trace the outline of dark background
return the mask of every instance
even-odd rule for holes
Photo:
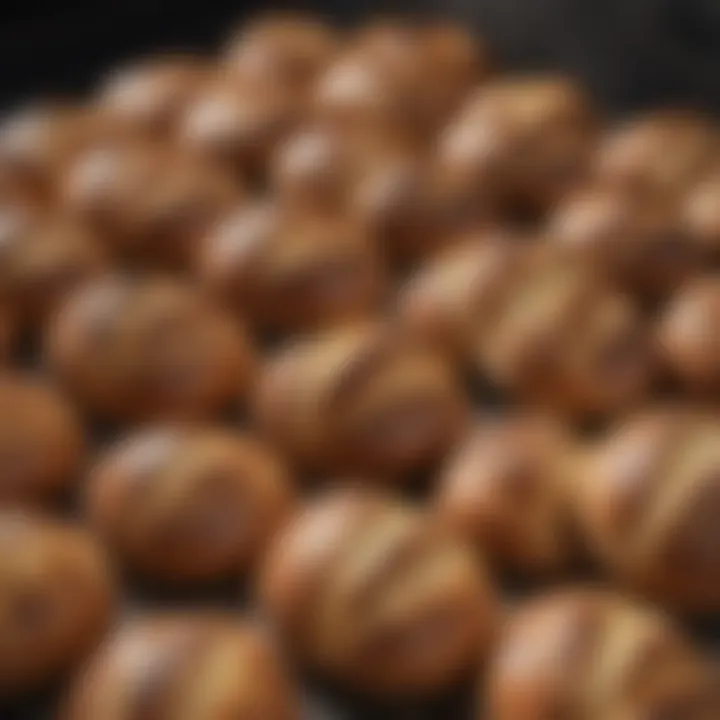
[[[669,104],[700,106],[720,111],[720,0],[435,0],[380,2],[369,0],[311,0],[294,6],[317,11],[334,21],[345,23],[382,12],[426,12],[435,7],[440,14],[455,16],[477,28],[488,39],[502,61],[512,68],[559,68],[581,76],[611,111]],[[247,1],[231,2],[208,0],[191,4],[166,0],[95,0],[67,4],[49,0],[6,0],[0,14],[0,108],[43,95],[87,90],[102,71],[118,61],[157,49],[212,49],[225,36],[228,28],[248,14],[270,8],[270,4]]]

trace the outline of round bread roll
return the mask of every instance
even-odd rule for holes
[[[248,623],[220,615],[200,614],[157,614],[129,620],[105,642],[72,687],[62,715],[68,720],[95,720],[99,718],[118,720],[206,720],[255,717],[265,720],[299,720],[300,712],[296,693],[274,648],[263,635]]]
[[[513,217],[542,215],[558,201],[584,177],[588,169],[596,134],[596,118],[584,93],[570,81],[562,78],[535,77],[500,80],[486,84],[469,96],[459,113],[444,131],[439,140],[437,171],[449,191],[465,203],[472,201],[490,212]]]
[[[382,75],[390,80],[398,92],[405,92],[410,105],[415,111],[415,122],[426,126],[429,132],[436,131],[456,108],[474,85],[486,79],[489,73],[488,55],[485,47],[470,33],[460,26],[445,22],[417,22],[382,20],[370,24],[361,29],[354,39],[354,49],[375,66]]]
[[[579,262],[570,254],[545,245],[522,247],[502,239],[502,235],[486,238],[485,242],[461,245],[438,258],[412,282],[400,304],[407,324],[419,335],[446,347],[452,352],[470,357],[492,383],[527,402],[572,415],[603,415],[620,410],[643,396],[650,380],[649,343],[634,306],[622,295],[608,288],[594,276],[593,267]]]
[[[261,576],[260,595],[267,613],[292,653],[316,670],[356,690],[375,695],[425,695],[449,687],[488,653],[499,614],[498,602],[475,556],[442,524],[383,495],[343,489],[316,500],[283,531],[274,543]]]
[[[115,127],[104,115],[83,107],[64,104],[39,104],[25,107],[8,116],[0,127],[0,173],[3,177],[5,185],[15,194],[32,203],[45,206],[55,201],[58,180],[68,163],[84,148],[100,139],[115,134]]]
[[[566,487],[567,471],[572,458],[570,440],[563,428],[548,417],[521,414],[489,421],[474,430],[449,459],[440,476],[434,505],[440,516],[486,553],[487,559],[500,569],[530,577],[555,574],[567,567],[573,555],[570,521],[570,505]]]
[[[20,375],[6,373],[0,376],[0,407],[4,408],[0,420],[0,506],[43,504],[56,499],[73,485],[84,461],[84,435],[77,416],[64,397],[48,386]]]
[[[269,169],[269,180],[271,188],[283,205],[302,210],[336,211],[344,209],[349,203],[359,184],[364,178],[393,164],[414,158],[418,154],[409,142],[398,134],[382,133],[363,136],[351,141],[337,130],[318,122],[302,125],[278,145],[271,158]]]
[[[100,641],[108,628],[114,609],[114,589],[105,558],[92,538],[81,529],[50,520],[7,510],[0,512],[0,659],[0,696],[17,695],[36,691],[71,671]]]
[[[63,305],[48,330],[47,346],[50,365],[81,402],[97,413],[113,420],[193,419],[206,418],[241,400],[250,387],[253,364],[252,352],[242,331],[231,319],[204,296],[189,286],[175,280],[108,276],[73,293]]]
[[[670,302],[660,320],[659,335],[660,352],[668,367],[689,389],[700,392],[717,392],[720,388],[720,277],[703,277],[686,285]]]
[[[504,296],[504,288],[517,272],[527,253],[520,234],[504,229],[493,228],[462,235],[456,244],[443,250],[409,277],[400,290],[398,302],[398,313],[405,328],[415,337],[443,352],[448,358],[460,363],[471,362],[477,358],[479,337],[486,331],[498,303]]]
[[[216,220],[237,204],[243,193],[242,187],[226,174],[211,164],[163,145],[133,141],[98,144],[79,156],[64,175],[62,194],[66,206],[80,217],[102,237],[121,260],[137,265],[173,270],[186,269],[191,265],[200,240]]]
[[[269,157],[276,146],[294,127],[298,119],[299,111],[291,96],[282,89],[268,83],[231,81],[225,76],[206,86],[189,105],[179,122],[177,139],[180,146],[229,170],[240,176],[263,182]]]
[[[226,67],[237,80],[254,84],[267,84],[292,95],[293,99],[298,102],[304,101],[316,77],[329,63],[337,51],[337,38],[334,30],[314,17],[299,14],[285,13],[265,16],[243,26],[230,40],[225,57]]]
[[[550,220],[549,237],[587,260],[607,275],[608,279],[630,294],[652,299],[663,298],[676,289],[686,279],[698,271],[707,254],[702,246],[688,230],[675,206],[653,200],[637,199],[613,186],[579,191],[573,194],[562,203]]]
[[[649,411],[626,419],[593,450],[578,489],[578,513],[591,550],[608,569],[623,582],[662,603],[695,613],[718,613],[720,609],[720,576],[717,571],[720,560],[720,543],[717,536],[720,520],[720,424],[712,413],[676,409]]]
[[[98,92],[97,105],[108,115],[135,131],[155,137],[168,137],[185,109],[195,96],[212,77],[210,64],[203,58],[187,55],[161,55],[134,62],[113,71],[105,80]]]
[[[279,143],[270,157],[268,171],[270,187],[283,205],[302,210],[308,208],[320,211],[337,211],[346,205],[348,196],[367,157],[367,143],[361,149],[358,144],[346,142],[340,134],[320,125],[310,125],[301,127]]]
[[[288,213],[267,201],[253,206],[242,206],[216,225],[204,242],[199,257],[199,273],[205,285],[240,316],[261,327],[273,330],[304,331],[368,317],[379,304],[385,284],[382,264],[371,238],[362,225],[350,217]]]
[[[503,633],[487,684],[488,710],[493,720],[556,720],[569,717],[575,720],[657,718],[681,718],[685,720],[710,720],[718,714],[714,703],[709,669],[669,619],[654,610],[628,600],[609,591],[586,589],[567,589],[531,600],[520,608]],[[478,720],[487,716],[478,710]]]
[[[595,161],[596,181],[616,188],[618,192],[656,198],[663,202],[672,202],[687,191],[689,185],[698,180],[710,165],[716,163],[720,149],[720,136],[714,123],[708,118],[694,112],[665,110],[654,112],[624,123],[613,129],[600,145]]]
[[[440,357],[387,326],[363,324],[339,329],[292,344],[269,362],[261,376],[255,405],[258,419],[267,434],[296,461],[313,469],[398,480],[439,460],[461,433],[467,421],[467,404],[454,373]]]
[[[398,78],[385,71],[381,63],[375,62],[373,55],[359,47],[354,47],[337,57],[319,77],[313,88],[310,100],[310,115],[320,126],[329,128],[340,135],[346,143],[363,143],[374,136],[388,136],[401,138],[415,147],[427,137],[427,126],[417,114],[412,89],[401,85]]]
[[[397,152],[384,158],[384,162],[371,165],[359,178],[351,199],[352,213],[362,220],[375,236],[379,245],[392,264],[402,267],[415,264],[430,257],[451,242],[457,225],[448,208],[442,193],[435,184],[431,165],[421,155],[405,152]]]
[[[12,308],[18,326],[24,329],[36,329],[44,324],[68,293],[109,269],[106,253],[99,239],[81,223],[67,216],[54,216],[38,217],[24,207],[0,207],[0,298],[5,305]]]
[[[349,215],[361,222],[375,238],[377,245],[393,264],[407,264],[422,259],[441,245],[446,239],[442,200],[429,175],[430,163],[401,136],[388,133],[372,134],[350,141],[334,130],[318,125],[311,125],[291,135],[276,150],[270,162],[270,184],[282,205],[305,213],[309,211]]]
[[[127,567],[156,582],[179,584],[210,582],[244,574],[257,562],[269,539],[289,514],[293,503],[291,482],[288,471],[267,447],[251,438],[219,430],[195,430],[162,427],[141,431],[120,442],[102,458],[92,473],[87,496],[87,509],[93,525]]]
[[[720,255],[720,161],[716,170],[691,188],[683,204],[682,213],[683,220],[690,235],[707,256],[716,262]]]
[[[479,341],[481,364],[490,379],[516,396],[564,413],[581,415],[608,415],[632,405],[645,395],[650,379],[650,349],[645,329],[636,310],[626,297],[608,288],[596,279],[592,267],[577,263],[574,258],[555,254],[540,246],[537,253],[531,250],[515,276],[508,280],[484,335]]]

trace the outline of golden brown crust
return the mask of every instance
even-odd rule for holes
[[[428,694],[452,684],[489,650],[499,612],[495,598],[473,554],[442,525],[379,494],[343,489],[315,501],[276,540],[261,577],[261,599],[287,644],[305,663],[342,682],[373,695]]]
[[[581,523],[593,552],[620,581],[645,593],[659,602],[696,613],[715,613],[720,607],[720,582],[716,571],[720,546],[717,535],[720,494],[720,426],[709,412],[669,409],[649,412],[628,419],[606,438],[594,452],[579,487],[578,506]]]
[[[199,56],[183,55],[162,55],[132,63],[116,70],[106,78],[98,92],[96,103],[106,114],[135,131],[155,137],[165,138],[173,128],[186,107],[212,76],[210,63]]]
[[[105,558],[92,538],[82,530],[55,521],[4,510],[0,515],[0,597],[3,603],[0,618],[0,695],[17,694],[37,690],[71,670],[99,643],[107,629],[114,609],[114,591]]]
[[[236,205],[243,197],[243,186],[216,167],[195,157],[163,145],[133,139],[98,144],[78,156],[65,173],[62,189],[63,198],[69,210],[76,213],[104,239],[116,255],[124,262],[173,270],[184,269],[191,265],[199,241],[216,219]]]
[[[675,290],[688,278],[698,272],[707,255],[702,246],[685,226],[676,205],[647,199],[638,199],[616,187],[586,189],[572,194],[560,206],[549,221],[548,238],[587,259],[612,282],[627,292],[642,297],[663,298]]]
[[[344,215],[365,226],[387,258],[395,264],[405,265],[422,259],[443,245],[447,238],[445,210],[442,197],[433,184],[430,163],[404,135],[387,131],[364,134],[354,138],[344,137],[340,131],[319,123],[300,129],[279,146],[270,163],[270,183],[282,205],[301,213],[311,211]]]
[[[475,241],[449,250],[420,272],[401,296],[401,317],[417,336],[443,347],[460,360],[471,360],[491,381],[521,400],[573,415],[600,415],[611,413],[642,398],[651,378],[650,343],[633,303],[598,279],[591,264],[578,261],[574,254],[545,243],[519,244],[508,233],[477,235]]]
[[[101,240],[80,223],[64,215],[41,216],[30,213],[28,209],[16,206],[0,208],[0,297],[7,306],[12,307],[17,323],[24,329],[42,327],[61,302],[71,291],[105,272],[109,265]]]
[[[478,352],[482,367],[493,381],[511,391],[516,397],[573,415],[609,415],[634,404],[644,397],[651,379],[650,348],[646,330],[636,309],[627,297],[609,288],[597,278],[591,265],[579,262],[569,254],[545,247],[530,250],[527,260],[505,288],[505,294],[485,332],[478,340]]]
[[[377,70],[395,92],[403,95],[408,112],[412,112],[412,121],[421,129],[432,132],[438,129],[458,106],[473,86],[485,80],[489,73],[488,55],[484,45],[461,27],[448,22],[398,21],[391,18],[376,21],[360,29],[351,42],[351,52],[356,52]]]
[[[269,448],[252,438],[219,430],[197,430],[163,427],[138,433],[119,443],[102,458],[92,473],[87,492],[87,504],[90,520],[109,546],[127,566],[154,581],[172,584],[190,584],[241,576],[258,562],[269,540],[289,515],[294,505],[290,474]]]
[[[566,484],[573,481],[569,474],[572,463],[572,446],[565,430],[549,417],[521,414],[496,420],[489,420],[474,430],[449,459],[440,475],[435,502],[436,512],[454,528],[484,551],[490,562],[502,569],[531,576],[554,574],[566,567],[574,554],[570,529],[570,504]]]
[[[710,720],[715,714],[709,668],[665,616],[608,591],[578,589],[561,591],[529,601],[509,623],[499,645],[488,683],[488,703],[492,718],[499,720],[554,720],[562,717],[577,720],[623,719],[662,716],[666,713],[689,720]]]
[[[345,138],[355,141],[377,134],[388,134],[402,137],[421,147],[430,147],[434,135],[453,113],[473,86],[484,81],[489,72],[485,48],[459,28],[451,25],[395,23],[390,21],[366,26],[353,36],[349,44],[318,77],[311,96],[310,113],[315,120],[340,132]]]
[[[354,47],[338,56],[318,78],[313,88],[310,100],[310,116],[313,120],[339,134],[347,143],[365,142],[368,137],[378,136],[397,136],[406,138],[415,146],[422,142],[426,129],[414,113],[413,94],[408,87],[398,86],[398,78],[384,72],[382,66],[375,62],[371,55],[359,48]]]
[[[338,39],[334,30],[317,19],[306,15],[287,13],[277,13],[262,17],[246,25],[230,39],[225,56],[225,67],[238,81],[256,84],[269,84],[291,95],[296,102],[302,102],[315,78],[329,63],[337,51]]]
[[[720,253],[720,161],[718,161],[717,168],[706,177],[691,187],[684,201],[682,209],[682,216],[690,235],[713,261]]]
[[[256,410],[258,419],[267,433],[298,462],[328,471],[389,479],[399,479],[440,459],[456,439],[466,423],[466,403],[453,372],[437,354],[420,346],[387,326],[363,324],[334,331],[290,346],[267,365],[259,382]]]
[[[290,332],[304,331],[341,324],[370,316],[379,304],[384,286],[384,273],[373,240],[360,224],[348,218],[307,213],[289,213],[268,202],[249,206],[242,206],[219,223],[205,239],[199,254],[199,274],[206,287],[241,317],[262,328]]]
[[[84,457],[84,434],[76,414],[64,397],[47,385],[22,376],[8,373],[0,376],[0,405],[3,409],[0,419],[0,505],[5,506],[42,504],[56,499],[74,484],[81,469]]]
[[[660,352],[669,369],[690,391],[716,393],[720,388],[720,281],[713,277],[706,277],[687,283],[669,303],[660,319],[658,334]]]
[[[183,148],[233,172],[240,177],[263,178],[269,156],[280,141],[291,131],[298,119],[299,111],[286,92],[270,84],[246,82],[232,82],[226,78],[222,77],[204,88],[189,105],[179,122],[176,141]]]
[[[612,130],[600,145],[595,160],[595,173],[597,182],[617,188],[620,192],[672,202],[687,191],[689,185],[700,178],[709,165],[717,161],[720,139],[717,128],[709,118],[695,112],[672,110],[653,112],[621,124]]]
[[[51,366],[81,402],[97,413],[116,419],[171,420],[207,418],[243,399],[249,390],[254,363],[251,349],[241,327],[206,297],[190,286],[176,280],[126,277],[113,275],[84,287],[69,297],[49,328],[47,346]]]
[[[423,155],[410,151],[397,142],[391,151],[382,153],[376,163],[368,163],[359,176],[350,199],[350,211],[368,226],[385,254],[392,263],[401,267],[411,265],[430,257],[451,241],[452,224],[447,215],[444,199],[433,184],[432,167]]]
[[[518,270],[518,265],[524,261],[525,252],[512,232],[493,229],[465,235],[457,246],[448,248],[419,269],[401,289],[399,299],[399,312],[403,325],[413,334],[446,353],[455,361],[472,361],[477,351],[477,337],[482,335],[497,309],[497,304],[504,298],[506,286]]]
[[[319,125],[308,125],[299,128],[277,145],[269,160],[268,179],[271,189],[282,205],[297,209],[313,209],[323,211],[335,211],[344,208],[350,188],[353,184],[361,158],[355,145],[344,141],[339,134]]]
[[[64,103],[47,103],[26,106],[7,118],[0,128],[0,173],[6,186],[12,193],[36,206],[51,207],[56,200],[57,184],[68,163],[72,162],[76,155],[94,143],[120,132],[113,122],[102,113],[92,108]]]
[[[63,720],[94,720],[101,717],[123,720],[196,720],[200,718],[259,717],[269,720],[299,720],[299,707],[295,691],[274,648],[260,632],[250,624],[217,614],[164,614],[130,620],[109,638],[74,684],[64,708]]]
[[[471,95],[440,137],[438,172],[455,192],[467,194],[478,204],[503,215],[521,216],[542,214],[548,210],[585,176],[594,144],[596,123],[593,111],[583,91],[567,79],[551,77],[531,77],[490,82]]]

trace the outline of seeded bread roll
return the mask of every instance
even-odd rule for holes
[[[0,506],[44,504],[55,500],[73,486],[82,468],[84,457],[84,434],[76,414],[64,397],[45,383],[12,373],[0,374],[0,405],[3,409],[0,419]]]
[[[615,187],[584,190],[574,193],[564,201],[550,219],[549,237],[591,263],[611,281],[629,294],[645,299],[664,299],[690,277],[697,273],[707,258],[707,252],[689,229],[675,206],[653,200],[637,199]]]
[[[704,277],[690,282],[673,297],[661,316],[658,335],[660,351],[670,371],[691,391],[701,394],[709,392],[716,393],[720,388],[720,279],[713,277]]]
[[[720,609],[720,576],[717,572],[720,548],[717,535],[720,515],[720,425],[710,412],[674,410],[651,411],[629,418],[606,437],[592,453],[578,489],[579,516],[591,550],[619,581],[646,594],[657,602],[695,613],[717,613]]]
[[[477,558],[440,523],[381,495],[344,489],[315,500],[275,541],[261,576],[261,601],[291,653],[313,668],[343,684],[373,695],[427,695],[452,685],[487,654],[499,615],[496,598]]]
[[[280,448],[302,465],[341,474],[365,474],[388,480],[399,480],[438,461],[456,440],[467,420],[467,405],[454,374],[438,355],[419,346],[387,325],[362,325],[335,330],[291,345],[268,363],[260,379],[255,409],[260,424]]]
[[[0,675],[0,696],[17,695],[37,691],[68,673],[100,642],[109,625],[114,609],[114,589],[105,558],[93,539],[83,530],[51,520],[7,510],[0,512]]]
[[[241,576],[256,564],[270,538],[291,512],[293,502],[290,474],[269,448],[252,438],[220,430],[197,430],[158,427],[137,433],[114,446],[100,461],[93,471],[88,489],[87,503],[90,519],[110,548],[127,566],[153,581],[171,584],[190,584]]]
[[[199,56],[183,55],[161,55],[134,62],[113,71],[104,81],[98,91],[97,104],[104,113],[137,132],[162,139],[169,136],[186,107],[212,76],[210,63]]]
[[[471,94],[439,139],[437,174],[443,177],[448,192],[456,193],[459,204],[471,202],[486,208],[487,212],[511,218],[543,215],[586,175],[596,136],[596,120],[592,109],[582,90],[567,79],[553,77],[533,77],[494,81]]]
[[[711,164],[717,163],[720,141],[717,128],[710,119],[694,112],[665,110],[653,112],[635,119],[622,123],[611,131],[601,143],[595,161],[595,173],[597,182],[615,187],[622,193],[638,196],[648,196],[664,202],[674,202],[688,189],[688,185],[698,180]]]
[[[248,342],[240,327],[201,293],[181,281],[112,275],[86,286],[69,297],[49,327],[47,343],[50,366],[77,398],[91,410],[112,420],[170,420],[207,418],[241,401],[250,388],[253,361]]]
[[[273,203],[262,202],[252,206],[241,206],[219,223],[204,240],[199,256],[199,274],[206,287],[241,317],[262,328],[291,332],[306,331],[369,317],[377,308],[382,297],[385,281],[381,260],[371,237],[360,223],[349,217],[287,212]]]
[[[526,413],[485,422],[475,429],[449,459],[440,476],[435,502],[436,509],[440,516],[482,550],[493,565],[511,573],[533,577],[556,574],[566,568],[574,553],[570,527],[570,505],[566,482],[572,459],[572,447],[568,432],[550,418]]]
[[[36,330],[42,327],[70,292],[106,272],[109,267],[107,254],[100,238],[78,221],[64,215],[39,216],[20,206],[0,207],[0,301],[12,309],[19,330]]]
[[[316,77],[329,63],[337,52],[338,38],[334,30],[316,18],[299,14],[286,13],[267,15],[245,25],[230,39],[225,55],[225,66],[235,80],[240,83],[267,84],[290,95],[295,103],[303,103]]]
[[[632,602],[609,591],[582,589],[557,591],[529,601],[517,611],[504,632],[492,665],[487,687],[487,703],[490,715],[495,720],[556,720],[561,717],[579,720],[676,717],[685,720],[710,720],[717,716],[718,708],[713,699],[710,669],[668,619],[653,609]],[[477,718],[486,717],[479,712]]]
[[[124,140],[97,144],[77,157],[64,174],[62,187],[63,201],[68,209],[78,215],[106,241],[114,254],[124,263],[156,269],[185,270],[191,265],[200,240],[216,220],[239,202],[243,195],[242,186],[213,165],[164,145],[135,140]]]
[[[65,720],[94,720],[101,718],[120,720],[215,720],[222,718],[258,717],[267,720],[299,720],[300,714],[295,691],[273,646],[262,634],[248,623],[220,615],[200,614],[157,614],[130,620],[109,637],[74,684],[64,710]]]

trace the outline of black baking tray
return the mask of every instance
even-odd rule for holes
[[[131,58],[165,50],[212,52],[235,24],[252,15],[274,9],[293,9],[310,11],[342,26],[383,14],[426,14],[460,20],[487,40],[501,66],[519,70],[560,70],[582,79],[609,113],[629,113],[647,107],[682,105],[720,113],[720,2],[713,0],[439,0],[380,2],[372,0],[312,0],[299,4],[204,1],[201,5],[157,0],[110,0],[67,4],[43,0],[8,1],[0,12],[0,110],[8,110],[39,97],[86,93],[108,69]],[[476,720],[471,682],[440,699],[382,708],[307,679],[304,683],[307,720]],[[130,612],[138,608],[207,605],[239,608],[243,606],[237,588],[219,588],[200,595],[169,597],[147,588],[134,587]],[[58,692],[53,691],[9,706],[0,704],[0,720],[54,720]],[[701,643],[720,648],[719,623],[688,627]],[[107,443],[113,435],[105,428],[96,428],[97,445]],[[483,388],[474,388],[480,405],[495,404]]]

